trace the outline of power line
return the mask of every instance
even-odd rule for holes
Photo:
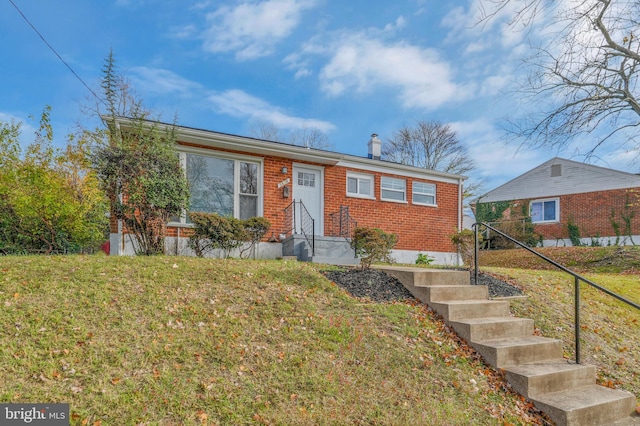
[[[84,81],[73,69],[61,56],[30,21],[14,2],[13,0],[8,0],[27,23],[35,32],[46,45],[56,56],[69,70],[85,87],[95,98],[101,102],[103,102],[101,98],[87,85]]]

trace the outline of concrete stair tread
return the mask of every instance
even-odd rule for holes
[[[493,317],[471,318],[461,319],[451,322],[453,323],[474,324],[482,324],[505,323],[513,323],[526,321],[527,322],[533,321],[527,318],[514,317],[508,316],[503,317]]]
[[[546,360],[538,362],[505,367],[506,371],[528,377],[532,377],[537,376],[557,373],[565,371],[571,371],[581,369],[586,369],[594,371],[594,385],[595,383],[595,366],[582,364],[577,364],[569,362],[563,358]]]
[[[529,345],[533,345],[543,343],[557,342],[560,343],[561,341],[557,339],[547,338],[542,336],[538,336],[532,335],[533,336],[514,337],[502,338],[490,339],[482,341],[476,343],[486,346],[497,348],[502,348],[507,347]]]
[[[475,342],[471,342],[471,346],[475,348],[483,357],[487,363],[497,368],[503,368],[514,365],[538,362],[545,360],[557,359],[562,357],[562,345],[561,341],[538,336],[530,335],[532,336],[513,337],[492,339]]]
[[[630,392],[608,388],[594,384],[557,392],[548,393],[531,398],[535,405],[547,413],[557,424],[580,425],[595,425],[610,424],[630,417],[635,409],[635,398]]]
[[[485,304],[491,304],[496,305],[503,304],[508,302],[500,300],[478,299],[470,299],[466,300],[461,300],[439,301],[435,301],[431,303],[439,304],[460,305]]]
[[[458,321],[462,319],[473,318],[480,318],[488,316],[502,316],[506,317],[510,316],[509,302],[505,301],[498,301],[482,299],[471,299],[469,300],[456,300],[436,302],[429,302],[429,306],[444,317],[445,321]]]
[[[398,279],[406,285],[418,287],[422,287],[434,285],[470,285],[470,273],[466,271],[439,269],[432,269],[416,267],[402,267],[383,265],[374,265],[375,268],[384,270],[388,274]]]
[[[624,418],[611,423],[607,423],[607,424],[603,426],[636,426],[640,425],[640,415],[637,414],[627,417]]]
[[[534,321],[528,318],[521,318],[509,316],[495,317],[466,318],[450,321],[450,324],[458,334],[470,343],[499,338],[519,337],[532,336],[534,331]]]
[[[507,380],[511,384],[513,388],[524,396],[530,398],[535,398],[536,396],[552,392],[557,392],[582,386],[595,385],[596,381],[596,370],[595,366],[569,362],[565,359],[559,358],[532,363],[509,366],[504,368]]]

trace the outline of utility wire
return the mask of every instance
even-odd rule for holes
[[[61,56],[30,21],[14,2],[13,0],[8,0],[27,23],[35,32],[41,39],[46,45],[57,57],[69,70],[85,87],[97,100],[104,103],[104,102],[84,81],[73,69]]]

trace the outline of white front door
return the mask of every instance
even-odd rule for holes
[[[308,212],[315,222],[315,235],[323,235],[323,183],[322,178],[323,176],[322,169],[294,165],[293,170],[293,198],[296,202],[301,201]],[[296,230],[300,233],[301,225],[301,217],[304,220],[299,204],[296,203],[295,217],[296,221]]]

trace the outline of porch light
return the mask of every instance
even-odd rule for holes
[[[281,169],[281,173],[283,174],[287,174],[288,170],[286,166],[283,166]]]

